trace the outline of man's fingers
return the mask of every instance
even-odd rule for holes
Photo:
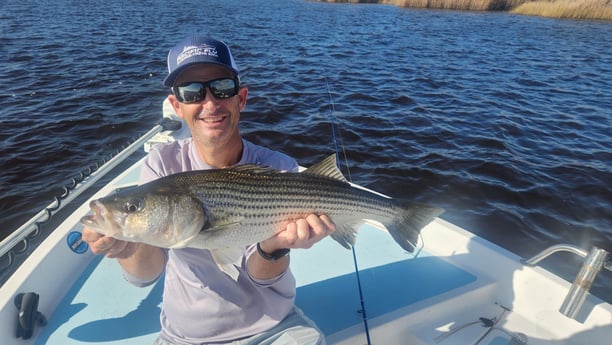
[[[296,222],[297,228],[297,241],[302,242],[307,242],[311,237],[311,227],[308,221],[304,219],[300,219]]]
[[[317,241],[333,232],[335,229],[335,225],[331,219],[327,215],[323,215],[319,216],[312,214],[307,217],[306,219],[312,230],[311,238],[316,236]]]
[[[104,236],[100,234],[89,228],[85,227],[82,232],[81,236],[83,241],[84,241],[91,244],[92,243],[103,237]]]
[[[334,223],[331,219],[331,218],[324,214],[319,217],[320,220],[324,223],[327,228],[327,230],[328,234],[335,231],[336,229],[336,227]]]

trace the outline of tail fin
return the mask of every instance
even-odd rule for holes
[[[395,218],[389,223],[384,224],[387,229],[396,242],[406,251],[411,252],[415,249],[419,234],[422,228],[429,224],[432,221],[439,215],[445,211],[440,208],[424,204],[414,203],[404,203],[397,217]]]

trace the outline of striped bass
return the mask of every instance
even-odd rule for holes
[[[382,223],[398,244],[406,251],[413,252],[420,230],[442,212],[440,208],[388,198],[353,186],[346,180],[338,168],[335,155],[332,155],[302,172],[283,172],[254,165],[243,165],[230,168],[194,171],[173,174],[139,186],[125,189],[90,203],[91,213],[80,220],[83,224],[102,234],[122,240],[146,243],[154,246],[170,248],[195,247],[213,251],[239,248],[264,240],[285,229],[288,224],[313,213],[318,215],[326,214],[334,221],[337,230],[330,236],[347,249],[354,244],[358,226],[366,220],[372,220]]]

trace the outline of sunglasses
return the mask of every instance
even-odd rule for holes
[[[213,80],[205,82],[191,82],[178,86],[172,87],[172,91],[180,103],[196,103],[205,99],[206,95],[206,91],[207,87],[211,91],[213,96],[218,99],[227,99],[238,94],[239,88],[239,83],[237,78],[222,78]]]

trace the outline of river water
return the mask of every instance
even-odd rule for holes
[[[188,33],[208,33],[231,45],[250,95],[241,130],[248,139],[295,156],[302,165],[310,165],[334,151],[332,123],[336,126],[336,139],[349,162],[343,169],[353,181],[393,196],[429,202],[447,209],[442,217],[527,258],[553,243],[571,243],[588,249],[593,244],[612,251],[612,22],[559,20],[506,14],[402,9],[393,6],[330,4],[302,1],[205,1],[85,1],[5,1],[0,12],[0,142],[0,220],[1,239],[53,200],[72,176],[152,127],[161,116],[161,102],[168,91],[162,87],[167,49]],[[571,280],[580,263],[562,254],[543,265]],[[612,273],[604,272],[595,283],[594,292],[612,302]]]

